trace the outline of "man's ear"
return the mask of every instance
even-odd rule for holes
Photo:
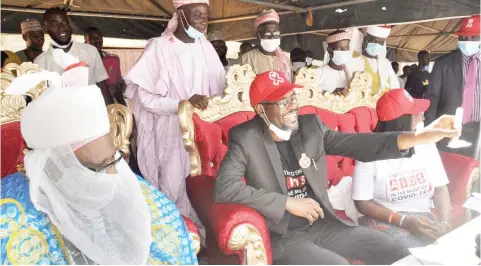
[[[22,37],[24,41],[27,41],[27,38],[26,33],[21,35],[23,36]]]
[[[260,104],[258,104],[254,106],[254,109],[257,114],[262,117],[266,116],[265,115],[265,111],[262,105]]]

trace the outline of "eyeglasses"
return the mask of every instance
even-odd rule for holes
[[[284,109],[288,107],[291,104],[296,104],[298,103],[297,94],[293,94],[290,98],[284,99],[278,100],[280,101],[272,102],[265,102],[262,104],[266,104],[270,105],[275,104],[281,109]]]
[[[107,169],[115,165],[122,159],[124,154],[121,150],[117,150],[113,157],[114,157],[114,159],[113,161],[105,165],[101,166],[97,168],[85,167],[88,168],[90,170],[95,172],[98,173],[102,172]],[[116,159],[115,156],[119,155],[118,156]]]

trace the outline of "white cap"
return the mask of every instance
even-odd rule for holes
[[[366,32],[369,34],[373,36],[386,39],[389,35],[391,31],[391,27],[389,26],[368,26]]]

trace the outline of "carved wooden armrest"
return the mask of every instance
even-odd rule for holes
[[[228,244],[229,248],[233,251],[235,251],[243,255],[242,261],[243,265],[267,265],[267,256],[264,244],[261,236],[258,230],[253,226],[249,224],[242,224],[235,227],[230,236]]]
[[[123,105],[119,104],[111,104],[107,106],[107,109],[111,128],[110,132],[115,146],[124,153],[124,159],[128,161],[130,153],[130,148],[129,150],[130,143],[129,139],[132,132],[133,126],[133,117],[131,112],[129,108]]]

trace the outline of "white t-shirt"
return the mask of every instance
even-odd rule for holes
[[[346,88],[348,83],[347,78],[343,70],[336,70],[332,68],[328,65],[323,65],[315,70],[318,78],[320,88],[324,91],[327,91],[332,93],[335,89],[340,88]],[[352,73],[349,74],[352,76]]]
[[[356,162],[353,178],[352,200],[373,200],[396,212],[431,212],[431,203],[434,192],[434,188],[449,184],[438,150],[434,144],[429,145],[419,145],[415,147],[415,153],[411,158],[391,159],[366,163],[360,162]]]
[[[89,85],[93,85],[104,80],[108,79],[108,75],[106,71],[98,50],[93,46],[89,44],[79,43],[74,41],[70,49],[67,53],[77,56],[79,60],[87,63],[89,71]],[[60,73],[61,75],[65,70],[54,61],[52,52],[54,48],[50,46],[48,50],[45,51],[37,57],[34,61],[35,64],[39,65],[40,68],[49,71]]]

